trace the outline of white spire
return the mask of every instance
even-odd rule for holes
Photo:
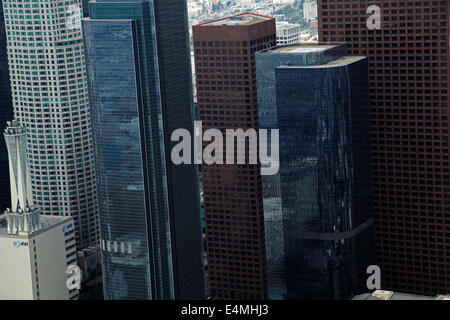
[[[27,137],[26,128],[22,126],[15,120],[8,123],[4,133],[8,152],[10,179],[11,199],[12,208],[6,212],[8,224],[8,233],[16,234],[17,233],[30,233],[39,230],[40,226],[40,210],[34,208],[31,190],[30,178],[28,170],[26,154],[27,142]]]

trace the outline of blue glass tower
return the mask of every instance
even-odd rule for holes
[[[89,3],[90,17],[83,20],[86,56],[89,83],[96,166],[105,299],[203,299],[205,295],[204,273],[198,180],[195,166],[174,166],[170,160],[171,141],[169,136],[176,128],[184,128],[193,133],[192,82],[188,47],[187,12],[185,1],[136,0],[132,1],[98,1]]]
[[[6,126],[7,121],[13,119],[13,111],[11,98],[11,94],[7,56],[7,48],[2,0],[0,0],[0,132],[2,132]],[[9,181],[8,160],[8,155],[4,139],[0,139],[0,207],[6,208],[11,206],[10,201],[10,194],[9,189],[10,185]]]
[[[292,45],[257,53],[256,60],[260,128],[279,129],[280,170],[277,176],[263,176],[263,189],[269,284],[269,297],[273,299],[347,299],[364,290],[366,268],[373,263],[371,185],[370,172],[367,59],[363,57],[345,57],[346,50],[344,45]]]

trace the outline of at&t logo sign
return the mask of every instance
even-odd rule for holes
[[[28,242],[26,242],[22,241],[22,242],[19,240],[13,240],[13,246],[17,248],[21,247],[22,246],[28,246]]]

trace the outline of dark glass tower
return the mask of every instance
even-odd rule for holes
[[[260,125],[261,129],[279,128],[280,169],[277,176],[262,176],[268,268],[269,298],[276,299],[349,299],[364,290],[367,267],[373,264],[372,214],[369,165],[370,165],[367,68],[367,60],[363,57],[345,57],[346,45],[291,45],[256,53],[257,84]]]
[[[6,126],[7,121],[13,119],[13,111],[11,97],[11,93],[9,76],[7,56],[5,25],[3,13],[3,7],[2,0],[0,0],[0,132],[2,132]],[[6,208],[11,206],[10,202],[8,160],[8,155],[4,139],[0,139],[0,207]]]
[[[83,21],[95,148],[100,221],[100,228],[105,299],[204,299],[205,291],[198,180],[195,166],[174,166],[170,159],[171,142],[170,135],[176,128],[188,129],[193,135],[192,81],[188,47],[187,18],[186,4],[184,0],[168,1],[98,1],[90,3],[90,17]]]

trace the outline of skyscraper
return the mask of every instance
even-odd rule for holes
[[[259,165],[248,164],[242,165],[202,165],[203,194],[205,210],[206,240],[210,294],[211,298],[240,299],[267,299],[267,281],[263,207],[262,198],[262,186]],[[212,128],[224,131],[228,129],[258,129],[258,115],[255,68],[255,52],[276,45],[275,19],[250,13],[245,13],[240,15],[200,24],[193,27],[199,117],[205,130]]]
[[[290,44],[295,44],[300,42],[300,29],[301,29],[300,25],[296,24],[292,24],[285,21],[281,21],[283,22],[277,22],[276,26],[277,38],[277,44],[279,45]]]
[[[256,53],[257,81],[260,129],[279,129],[280,159],[280,169],[276,176],[262,176],[268,265],[269,297],[273,299],[350,299],[357,293],[366,291],[366,268],[373,264],[372,211],[371,202],[368,98],[367,59],[363,57],[347,57],[344,44],[316,45],[294,45],[278,47]]]
[[[312,19],[316,19],[318,14],[317,9],[317,1],[315,0],[305,0],[303,3],[303,13],[304,19],[308,21]]]
[[[114,2],[97,0],[90,3],[90,18],[83,20],[96,160],[104,289],[105,299],[205,299],[205,289],[198,178],[196,167],[187,165],[175,166],[171,161],[171,135],[174,130],[180,128],[188,130],[193,135],[192,81],[187,26],[187,13],[185,1],[145,0]]]
[[[41,208],[43,214],[50,215],[73,216],[75,223],[77,247],[81,248],[97,243],[97,212],[95,196],[95,184],[87,84],[80,24],[81,14],[81,0],[60,1],[26,0],[20,2],[3,0],[7,40],[7,47],[14,113],[19,122],[28,129],[28,157],[33,197],[35,204]]]
[[[426,295],[447,294],[450,290],[450,248],[447,242],[450,237],[450,208],[449,147],[448,143],[449,125],[449,28],[448,26],[450,1],[418,1],[412,0],[358,1],[319,0],[320,41],[344,41],[349,43],[349,54],[369,56],[369,75],[374,209],[377,261],[381,268],[383,289]]]
[[[2,3],[2,0],[0,0],[0,132],[2,132],[8,120],[13,119],[13,111],[11,99],[11,91],[9,79],[8,65],[6,49],[6,37]],[[8,155],[4,139],[0,139],[0,207],[6,208],[10,206],[9,187],[8,160]]]
[[[73,219],[69,217],[57,217],[41,215],[40,208],[35,205],[32,198],[30,176],[27,161],[27,130],[15,120],[7,123],[4,133],[8,151],[10,179],[10,190],[12,206],[0,215],[0,251],[2,255],[0,262],[0,299],[38,300],[59,299],[77,299],[79,290],[67,288],[67,267],[76,263],[76,255]]]
[[[9,165],[10,181],[11,208],[7,213],[6,217],[8,224],[8,234],[31,233],[39,230],[41,226],[40,219],[40,209],[34,205],[31,192],[31,185],[26,153],[27,145],[27,136],[26,129],[19,125],[15,120],[9,123],[4,133],[4,137],[7,145]]]

